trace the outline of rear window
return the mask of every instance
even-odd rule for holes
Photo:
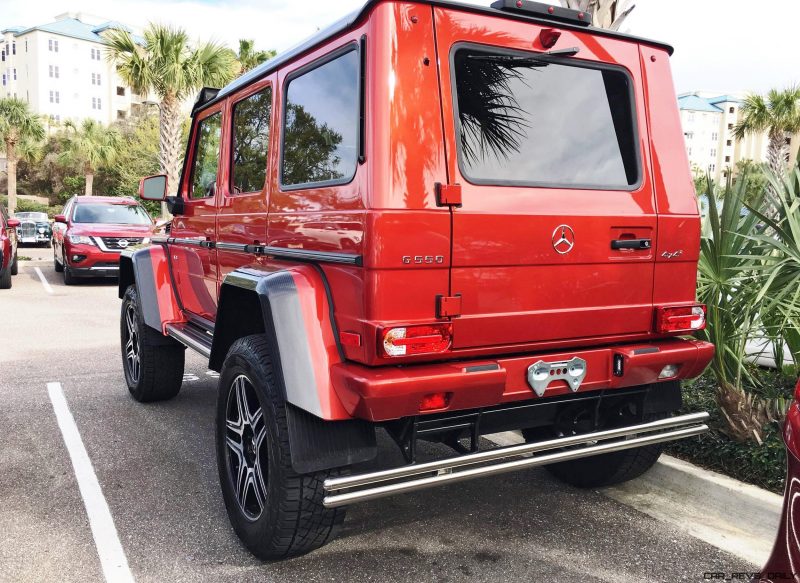
[[[639,159],[633,110],[632,85],[628,74],[619,68],[601,67],[523,52],[461,47],[453,53],[453,69],[456,92],[457,126],[460,170],[467,180],[481,184],[515,185],[632,190],[640,182]]]
[[[73,222],[77,223],[143,225],[152,223],[151,219],[144,209],[137,205],[121,204],[83,203],[75,206]]]

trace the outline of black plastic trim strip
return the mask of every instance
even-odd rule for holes
[[[473,373],[478,372],[498,370],[500,369],[500,365],[496,363],[491,364],[475,365],[466,367],[464,370],[467,373]]]
[[[216,242],[194,239],[172,238],[153,239],[153,243],[186,245],[227,251],[270,256],[301,261],[342,264],[359,266],[363,266],[363,256],[355,254],[299,249],[259,245],[251,245],[226,242]]]
[[[365,34],[360,37],[360,71],[359,94],[359,132],[358,155],[358,163],[363,165],[366,160],[366,148],[365,144],[366,134],[366,70],[367,66],[366,57],[367,35]]]

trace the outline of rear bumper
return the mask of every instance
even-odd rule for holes
[[[447,406],[434,412],[482,408],[522,400],[538,398],[527,380],[528,367],[539,361],[550,363],[565,362],[577,357],[586,361],[586,375],[576,393],[636,386],[663,381],[693,378],[701,373],[714,356],[713,344],[690,338],[674,338],[645,343],[572,351],[444,363],[373,368],[348,362],[335,365],[331,372],[334,387],[342,403],[350,415],[375,422],[420,415],[420,404],[423,397],[432,393],[449,393]],[[573,394],[565,380],[553,380],[545,389],[543,397]],[[678,365],[675,376],[659,379],[659,374],[666,365]]]

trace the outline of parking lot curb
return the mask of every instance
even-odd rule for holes
[[[767,560],[777,533],[782,505],[782,496],[670,456],[662,455],[654,467],[641,477],[626,483],[598,490],[605,495],[659,520],[672,525],[716,547],[748,561],[755,567],[761,567]],[[522,443],[522,436],[517,432],[507,432],[485,436],[492,442],[504,446]]]

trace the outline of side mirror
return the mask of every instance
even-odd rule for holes
[[[167,195],[168,180],[166,175],[161,174],[147,177],[141,179],[139,189],[139,197],[144,200],[155,201],[164,201]]]
[[[8,229],[9,228],[15,228],[19,227],[21,223],[18,219],[10,218],[9,218],[7,222]]]
[[[57,223],[66,224],[67,222],[66,216],[62,214],[58,214],[60,215],[55,215],[54,220]]]

